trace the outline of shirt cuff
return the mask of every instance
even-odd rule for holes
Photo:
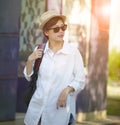
[[[23,72],[26,79],[29,81],[31,80],[31,77],[33,73],[33,69],[32,72],[28,75],[26,71],[26,67],[25,67]]]
[[[83,81],[78,82],[74,80],[67,86],[73,87],[75,91],[81,91],[84,87],[85,86],[84,81],[82,82]]]

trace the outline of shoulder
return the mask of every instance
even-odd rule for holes
[[[78,48],[72,44],[67,42],[65,44],[64,42],[64,47],[67,52],[71,54],[75,54],[78,50]]]

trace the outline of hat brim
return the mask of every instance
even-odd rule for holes
[[[40,29],[44,29],[43,28],[47,22],[51,19],[55,17],[59,17],[63,19],[64,22],[66,20],[66,16],[62,15],[54,15],[50,17],[40,24]]]

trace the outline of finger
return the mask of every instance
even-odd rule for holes
[[[37,50],[42,51],[44,50],[40,48],[41,49],[37,49]]]
[[[66,103],[64,102],[59,103],[58,101],[57,106],[57,110],[60,106],[61,108],[66,107]]]
[[[66,101],[63,105],[63,107],[66,107]]]
[[[62,106],[62,104],[59,100],[57,103],[57,109]]]
[[[43,49],[38,49],[37,51],[42,53],[43,51]]]

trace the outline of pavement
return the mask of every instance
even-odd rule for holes
[[[120,125],[120,115],[119,117],[115,116],[108,116],[107,119],[103,120],[95,121],[83,121],[78,123],[77,121],[76,124],[77,125]],[[24,125],[23,121],[24,119],[24,115],[26,114],[22,113],[16,113],[16,117],[15,120],[11,121],[6,121],[0,122],[0,125]]]

